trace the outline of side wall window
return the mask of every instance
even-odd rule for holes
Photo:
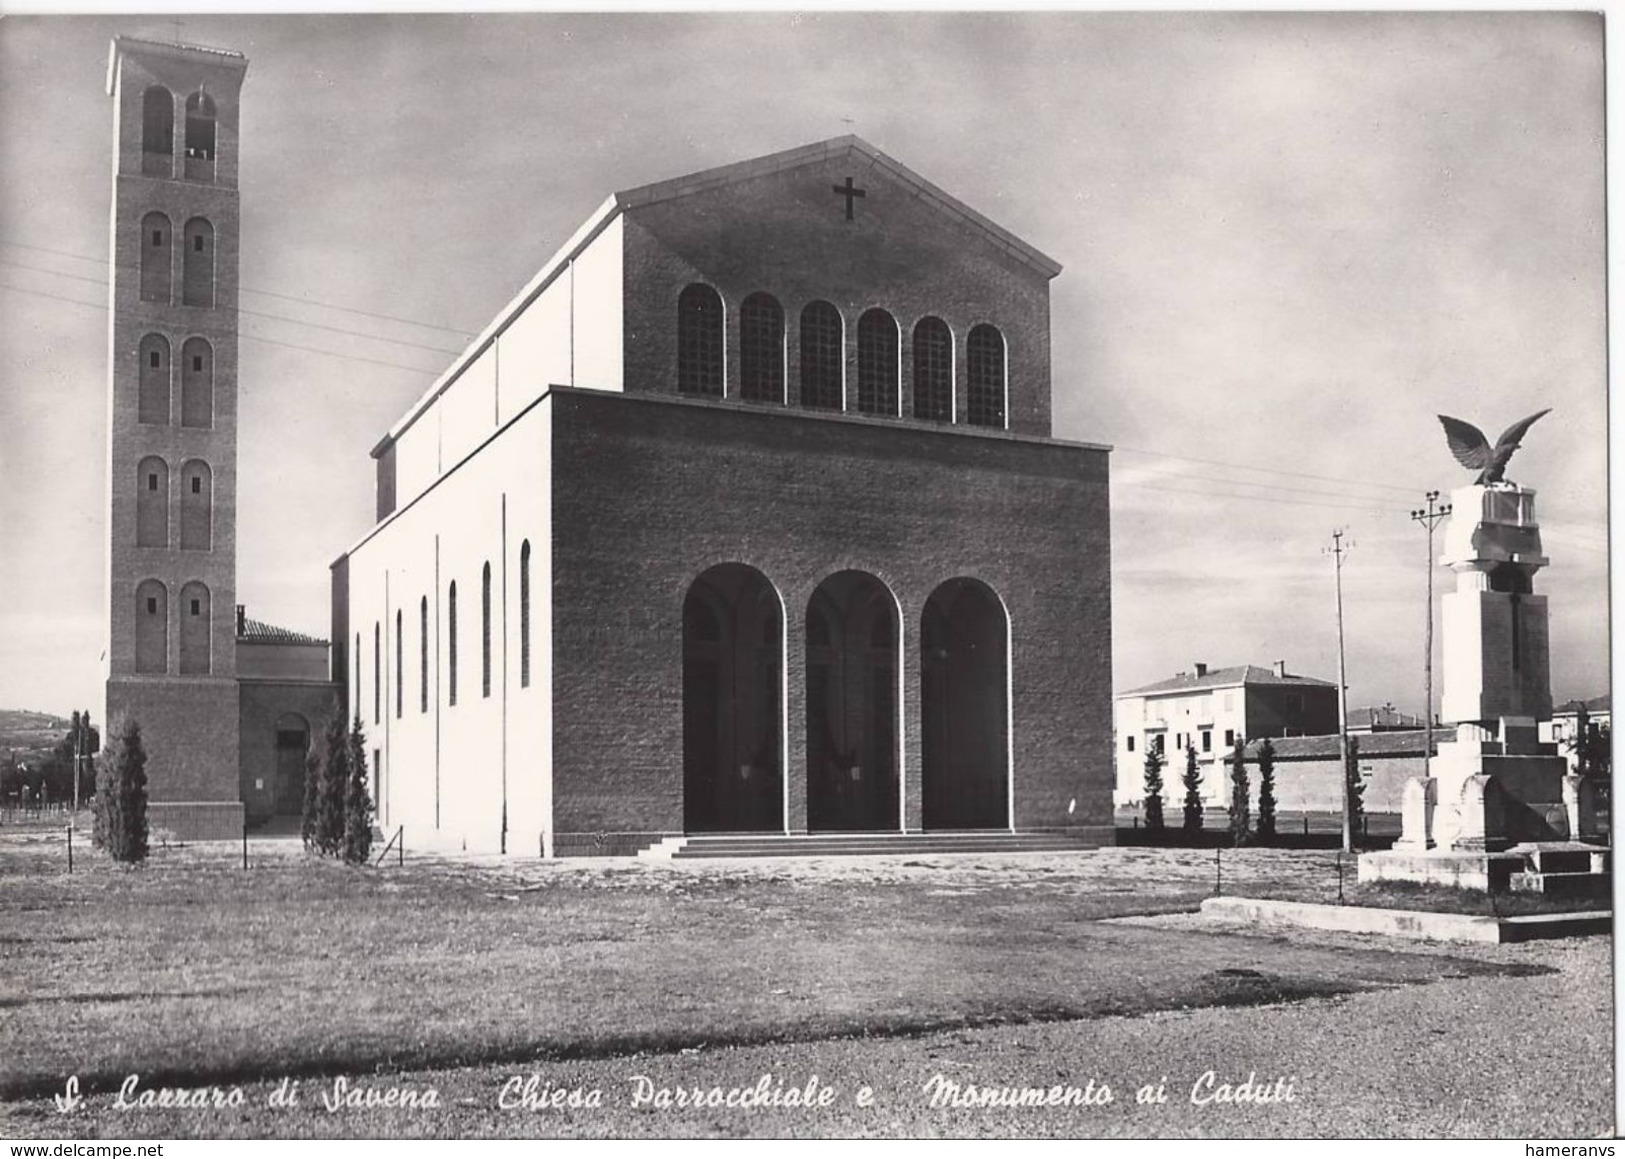
[[[492,639],[491,626],[492,620],[491,569],[488,561],[484,566],[482,577],[482,696],[487,697],[491,696],[492,680]]]
[[[531,546],[528,539],[522,542],[520,557],[520,631],[521,687],[529,687],[530,681],[531,632],[530,605],[530,568]]]
[[[448,703],[454,707],[457,703],[458,649],[458,628],[457,585],[453,580],[448,587]]]

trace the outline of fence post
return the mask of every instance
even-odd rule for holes
[[[1306,838],[1309,834],[1309,820],[1306,812],[1304,812],[1302,816],[1302,821],[1303,833]]]
[[[1336,865],[1338,880],[1338,904],[1345,904],[1344,891],[1344,881],[1342,851],[1338,850],[1336,857]]]
[[[404,863],[404,824],[398,828],[397,858],[398,856],[398,868],[403,867]]]
[[[242,832],[242,869],[246,871],[249,867],[248,858],[248,848],[247,844],[248,832],[248,824],[245,811]]]
[[[68,872],[71,875],[73,871],[73,826],[70,824],[67,828],[67,844]]]
[[[1215,884],[1215,896],[1222,896],[1222,846],[1215,848],[1216,881]]]

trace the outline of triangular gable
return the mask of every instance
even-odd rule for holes
[[[618,209],[624,211],[718,189],[723,186],[800,167],[809,167],[851,154],[859,154],[898,183],[912,190],[922,201],[984,234],[995,246],[1050,278],[1060,274],[1062,265],[855,135],[848,135],[619,192],[611,198]]]

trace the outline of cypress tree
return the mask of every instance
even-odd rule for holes
[[[1345,772],[1348,790],[1351,841],[1357,844],[1364,830],[1364,815],[1363,796],[1365,785],[1359,769],[1358,748],[1358,737],[1350,736],[1348,740],[1348,761]]]
[[[1276,805],[1274,777],[1275,752],[1271,739],[1265,738],[1258,749],[1256,758],[1260,779],[1257,832],[1258,839],[1262,842],[1272,842],[1276,835]]]
[[[1245,763],[1244,739],[1237,737],[1231,759],[1231,799],[1229,811],[1230,830],[1233,844],[1238,847],[1247,843],[1250,827],[1250,788]]]
[[[314,841],[317,851],[325,856],[339,856],[343,851],[345,830],[344,807],[349,782],[348,735],[341,718],[335,716],[327,725],[324,740],[324,755],[317,794]]]
[[[323,744],[307,737],[307,751],[305,759],[304,789],[301,822],[301,836],[304,847],[308,850],[317,849],[320,820],[320,793],[324,748]]]
[[[1164,786],[1162,774],[1164,759],[1159,737],[1147,752],[1144,763],[1145,790],[1144,813],[1148,832],[1159,833],[1164,830],[1163,795]]]
[[[97,787],[93,841],[116,860],[128,863],[143,862],[148,852],[146,753],[142,743],[139,723],[132,718],[120,717],[110,730],[112,739],[100,755],[97,768]]]
[[[1200,789],[1201,783],[1201,775],[1196,751],[1193,745],[1186,748],[1186,767],[1182,778],[1185,794],[1183,805],[1183,830],[1187,833],[1201,832],[1203,825],[1203,806]]]
[[[349,780],[344,806],[344,828],[343,855],[346,862],[352,864],[365,864],[369,859],[372,842],[373,805],[367,783],[367,760],[365,752],[365,740],[360,721],[357,716],[347,737]]]

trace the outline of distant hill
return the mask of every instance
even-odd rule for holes
[[[0,760],[6,760],[13,751],[20,760],[26,761],[45,756],[68,731],[71,723],[68,719],[49,714],[24,710],[0,709]]]

